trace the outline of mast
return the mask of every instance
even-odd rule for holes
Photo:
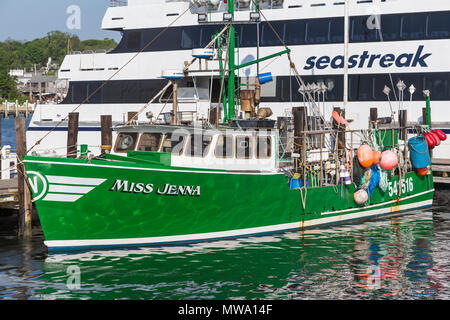
[[[233,16],[230,26],[230,41],[228,45],[229,55],[228,53],[229,59],[229,67],[228,88],[228,119],[233,120],[235,117],[235,28],[233,23],[234,17],[234,0],[228,0],[228,12]]]
[[[345,4],[344,25],[344,47],[345,45],[344,52],[344,81],[343,104],[343,108],[345,111],[348,104],[348,72],[349,50],[349,5],[348,0],[345,0]]]

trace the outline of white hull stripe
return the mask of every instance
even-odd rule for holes
[[[50,184],[49,187],[49,192],[64,193],[87,194],[85,193],[87,193],[94,189],[95,187],[74,186],[66,185],[58,185]]]
[[[49,193],[41,200],[45,201],[64,202],[74,202],[81,198],[83,195],[62,194],[53,194]]]
[[[55,176],[47,175],[46,177],[49,183],[64,184],[77,185],[92,186],[96,186],[104,182],[107,179],[87,178],[70,177],[64,176]]]
[[[43,242],[50,248],[79,247],[106,246],[135,245],[154,244],[208,240],[223,238],[249,235],[310,227],[326,224],[370,217],[385,214],[431,206],[434,200],[427,200],[423,201],[386,208],[375,209],[368,211],[361,211],[349,214],[330,217],[319,218],[302,223],[301,221],[264,227],[251,228],[234,230],[219,232],[159,237],[137,238],[114,239],[78,240],[61,241],[57,240]]]
[[[75,202],[83,196],[91,191],[97,186],[106,181],[106,179],[92,178],[83,178],[64,176],[53,176],[49,175],[45,177],[49,183],[48,194],[41,201],[66,202]]]

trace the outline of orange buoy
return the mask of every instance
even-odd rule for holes
[[[375,150],[374,149],[372,153],[373,155],[373,163],[371,164],[375,165],[379,164],[381,160],[381,153]]]
[[[429,171],[428,167],[424,167],[426,168],[421,168],[417,169],[417,174],[421,175],[419,176],[423,176],[427,175]]]
[[[359,162],[363,167],[367,168],[371,166],[373,162],[373,150],[367,145],[362,145],[358,148],[357,153],[357,157]]]

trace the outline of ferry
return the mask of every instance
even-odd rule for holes
[[[306,89],[316,96],[326,118],[330,118],[333,108],[345,106],[346,119],[352,120],[352,128],[367,128],[370,107],[377,107],[379,117],[392,117],[396,121],[400,110],[407,109],[408,125],[422,123],[423,90],[429,90],[433,101],[432,126],[450,133],[450,118],[446,109],[450,99],[449,85],[450,63],[445,48],[450,46],[450,3],[442,0],[419,1],[415,0],[348,0],[348,25],[345,33],[346,17],[345,2],[332,0],[265,0],[261,1],[235,0],[236,45],[237,63],[241,64],[282,50],[285,43],[291,50],[290,55],[306,84]],[[68,93],[63,102],[56,105],[39,105],[33,115],[27,133],[28,150],[35,155],[66,155],[67,115],[74,110],[79,113],[79,144],[87,144],[92,152],[100,154],[100,115],[112,115],[113,126],[126,123],[128,112],[136,112],[146,105],[168,81],[161,76],[165,69],[180,69],[180,61],[186,61],[195,49],[204,48],[213,36],[227,22],[227,0],[112,0],[103,19],[101,29],[121,32],[122,38],[117,47],[108,52],[72,52],[65,57],[58,73],[59,78],[69,81]],[[242,85],[252,83],[257,74],[271,71],[274,81],[261,85],[261,104],[273,111],[271,118],[292,117],[291,107],[305,105],[304,92],[292,72],[286,57],[281,57],[237,70],[237,80]],[[178,82],[178,111],[192,123],[201,122],[209,116],[210,106],[218,103],[220,92],[220,75],[217,61],[210,61],[208,65],[198,64],[198,73],[192,73]],[[163,123],[170,110],[165,104],[171,103],[171,88],[165,94],[151,104],[135,119],[141,123]],[[450,158],[449,142],[443,142],[441,147],[433,153],[435,158]],[[254,16],[253,7],[257,4],[264,18]],[[405,84],[402,90],[398,89],[399,80]],[[343,81],[346,73],[349,81]]]

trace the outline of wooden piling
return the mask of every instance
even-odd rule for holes
[[[27,153],[26,142],[26,132],[25,117],[16,117],[15,120],[16,145],[17,163],[18,185],[19,214],[19,237],[29,238],[32,234],[32,212],[31,195],[26,181],[27,177],[25,172],[25,168],[23,164],[23,156]]]
[[[110,153],[112,148],[112,116],[110,115],[101,115],[101,152],[102,154],[106,153]]]
[[[173,112],[172,119],[172,125],[177,125],[179,124],[178,117],[178,84],[176,80],[174,80],[173,83],[173,107],[172,114]]]
[[[0,148],[2,148],[2,118],[3,118],[1,114],[0,115]],[[0,177],[1,179],[2,164],[1,160],[0,163]]]
[[[377,128],[378,112],[377,108],[370,108],[370,128]]]
[[[400,110],[399,113],[398,117],[400,130],[399,135],[399,139],[404,140],[406,140],[407,134],[406,130],[407,120],[407,110]]]
[[[137,119],[137,116],[138,112],[131,112],[131,111],[127,113],[128,117],[128,119],[127,123],[130,124],[136,123]]]
[[[426,125],[427,123],[427,110],[426,108],[422,108],[422,125]]]
[[[303,144],[303,133],[306,129],[306,107],[293,107],[292,111],[294,120],[294,153],[300,156],[296,158],[295,168],[296,172],[299,172],[299,164],[301,164],[304,169],[304,161],[307,159],[303,159],[303,154],[302,150]]]
[[[67,142],[67,158],[76,158],[77,156],[77,145],[78,131],[79,117],[79,113],[77,112],[73,112],[75,113],[69,113],[68,133]]]
[[[336,138],[337,150],[339,154],[343,154],[345,151],[345,145],[346,141],[345,136],[345,126],[342,125],[338,123],[333,118],[333,130],[337,130],[340,131],[336,136]],[[337,112],[338,114],[344,118],[345,118],[345,110],[338,107],[335,107],[333,110]]]

